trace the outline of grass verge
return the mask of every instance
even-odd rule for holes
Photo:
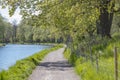
[[[89,58],[87,61],[85,57],[77,56],[73,53],[71,53],[69,48],[66,49],[64,53],[65,58],[67,58],[71,64],[75,64],[74,65],[75,70],[77,73],[81,78],[81,80],[115,80],[114,63],[114,48],[116,45],[118,52],[118,80],[120,79],[120,55],[119,57],[120,53],[119,55],[120,51],[120,36],[118,35],[119,36],[114,36],[114,40],[108,41],[107,39],[106,42],[104,40],[104,43],[108,43],[105,45],[101,45],[103,44],[97,45],[95,45],[93,49],[92,47],[93,53],[93,54],[98,53],[100,52],[100,56],[98,60],[98,67],[96,63],[96,58],[92,63]]]

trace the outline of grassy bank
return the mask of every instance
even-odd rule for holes
[[[10,69],[6,71],[2,71],[0,74],[0,80],[27,80],[28,76],[31,74],[33,69],[35,69],[35,68],[40,62],[44,57],[44,56],[50,52],[58,49],[64,46],[62,45],[55,45],[57,46],[52,47],[54,48],[46,49],[33,55],[22,60],[17,61],[15,65],[9,68]]]
[[[78,56],[77,56],[73,53],[71,53],[69,48],[65,50],[64,55],[69,61],[71,64],[75,64],[74,65],[75,70],[81,78],[81,80],[115,80],[114,74],[115,76],[114,70],[115,66],[114,68],[114,51],[113,51],[115,46],[118,47],[118,73],[119,74],[118,78],[120,79],[120,55],[119,57],[120,53],[119,55],[120,51],[120,35],[114,35],[113,39],[109,41],[107,39],[106,42],[104,40],[104,43],[108,43],[104,45],[101,44],[97,45],[96,45],[92,48],[93,54],[97,54],[98,53],[100,52],[100,55],[98,59],[98,66],[96,63],[96,57],[92,57],[95,59],[91,62],[91,60],[90,59],[86,59],[86,57]],[[92,55],[94,56],[96,55]]]
[[[4,43],[0,43],[0,47],[5,46],[5,44]]]

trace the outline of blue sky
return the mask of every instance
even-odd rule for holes
[[[2,9],[0,5],[0,13],[3,17],[7,19],[7,21],[11,23],[15,20],[17,21],[17,24],[19,24],[22,18],[22,16],[18,13],[20,13],[20,9],[17,9],[12,17],[9,16],[8,8]]]

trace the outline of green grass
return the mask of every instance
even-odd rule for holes
[[[31,74],[33,69],[35,69],[35,68],[40,62],[44,57],[44,56],[50,52],[58,49],[64,46],[62,45],[55,45],[57,46],[52,47],[54,48],[46,49],[31,56],[21,60],[17,61],[16,64],[10,67],[9,70],[0,72],[0,80],[27,80],[28,76]]]
[[[107,60],[106,59],[99,62],[99,67],[97,71],[96,65],[94,62],[92,65],[90,61],[85,62],[80,64],[81,61],[79,61],[79,58],[76,62],[75,71],[81,76],[82,80],[114,80],[114,64],[111,64],[111,62],[114,60],[110,59]],[[110,62],[108,61],[110,60]]]
[[[105,43],[105,40],[103,44],[95,45],[92,49],[94,53],[93,54],[99,53],[100,51],[100,57],[98,61],[98,68],[97,70],[96,64],[96,60],[95,60],[91,63],[90,59],[86,60],[86,58],[82,57],[76,57],[74,54],[73,52],[73,54],[71,53],[69,48],[65,50],[64,54],[65,58],[67,58],[68,59],[70,63],[74,64],[75,66],[74,65],[75,70],[77,73],[81,78],[81,80],[115,80],[114,77],[114,73],[115,75],[114,70],[114,48],[115,46],[118,47],[118,61],[119,65],[118,63],[119,79],[120,79],[120,54],[119,55],[120,51],[120,35],[114,35],[113,39],[108,41],[107,39]]]
[[[113,58],[104,59],[106,58],[104,58],[99,61],[99,68],[97,72],[96,64],[94,61],[92,65],[91,63],[92,62],[88,60],[88,61],[82,57],[75,59],[77,60],[71,61],[74,60],[70,58],[69,49],[68,49],[66,50],[64,55],[68,57],[65,58],[68,58],[71,63],[72,61],[72,65],[74,62],[75,66],[74,66],[76,73],[77,71],[77,73],[81,78],[81,80],[114,80],[114,63]]]

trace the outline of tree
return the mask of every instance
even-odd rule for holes
[[[32,26],[27,24],[26,21],[28,21],[24,19],[24,21],[23,19],[19,25],[18,24],[17,30],[17,34],[16,32],[17,36],[17,40],[20,42],[33,42],[33,32],[32,28],[34,28]]]
[[[13,32],[12,25],[8,22],[3,23],[5,24],[4,39],[4,42],[9,43],[7,42],[12,42],[12,38]]]
[[[115,4],[114,0],[101,0],[100,3],[100,14],[98,22],[99,25],[97,27],[97,33],[101,35],[103,37],[107,36],[107,37],[111,38],[110,32],[113,19],[114,9]]]
[[[4,19],[0,14],[0,42],[4,42],[4,33],[5,29],[4,24]]]
[[[6,21],[5,20],[1,15],[0,17],[0,42],[7,42],[11,41],[12,35],[12,29],[11,24]]]
[[[22,20],[20,24],[18,25],[17,32],[17,40],[20,42],[25,42],[26,41],[25,38],[25,23],[24,22],[26,21]]]
[[[12,34],[13,43],[17,41],[16,40],[17,28],[16,20],[14,20],[12,24],[13,24],[13,36]]]

